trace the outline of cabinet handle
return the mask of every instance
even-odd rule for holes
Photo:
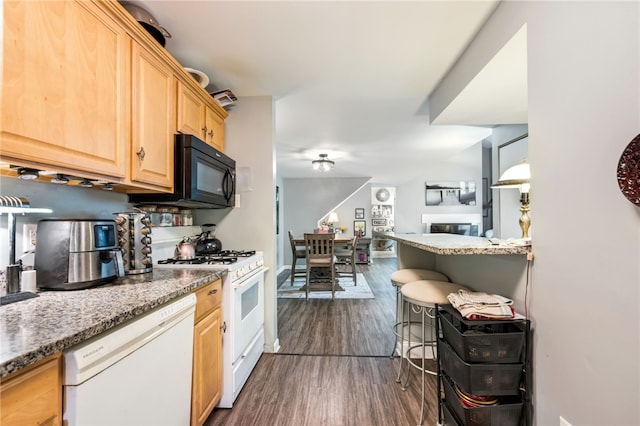
[[[222,332],[226,332],[227,328],[226,322],[223,322],[222,327],[221,325],[221,329],[224,331]]]
[[[202,130],[205,135],[206,135],[207,131],[208,130],[206,125],[200,130]]]
[[[217,289],[213,289],[209,291],[208,293],[209,297],[211,295],[215,295],[218,291]]]
[[[214,135],[214,134],[213,130],[210,130],[208,134],[210,136],[208,137],[213,137]]]
[[[139,151],[136,154],[140,160],[141,161],[143,161],[145,156],[146,155],[143,147],[141,147]]]

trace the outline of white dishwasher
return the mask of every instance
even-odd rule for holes
[[[184,426],[190,423],[191,380],[194,316],[196,297],[191,294],[164,306],[160,307],[76,346],[64,352],[65,371],[64,376],[64,405],[63,424],[67,426],[162,426]]]

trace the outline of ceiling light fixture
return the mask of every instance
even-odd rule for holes
[[[312,161],[312,166],[314,170],[326,172],[330,171],[334,168],[335,164],[335,162],[326,158],[329,156],[326,154],[319,154],[320,159]]]
[[[18,178],[22,180],[33,180],[38,178],[39,174],[38,170],[33,169],[29,168],[20,168],[18,171]]]

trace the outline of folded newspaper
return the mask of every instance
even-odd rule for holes
[[[499,319],[514,318],[514,311],[512,307],[513,301],[502,296],[496,295],[491,295],[481,292],[472,292],[460,289],[457,293],[450,293],[447,298],[451,303],[460,313],[464,317],[468,319],[481,319],[486,318]]]

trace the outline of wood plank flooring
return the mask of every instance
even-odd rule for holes
[[[420,376],[417,370],[411,369],[409,387],[405,392],[395,380],[399,358],[389,358],[395,339],[390,329],[394,321],[395,303],[395,290],[389,281],[389,275],[396,270],[396,258],[377,258],[369,265],[358,265],[358,271],[364,274],[376,299],[344,299],[330,300],[278,299],[278,332],[281,348],[278,354],[263,354],[257,365],[231,409],[214,409],[205,426],[228,425],[292,425],[324,426],[343,425],[416,425],[420,410]],[[437,420],[436,387],[435,377],[427,375],[425,425],[434,425]]]

